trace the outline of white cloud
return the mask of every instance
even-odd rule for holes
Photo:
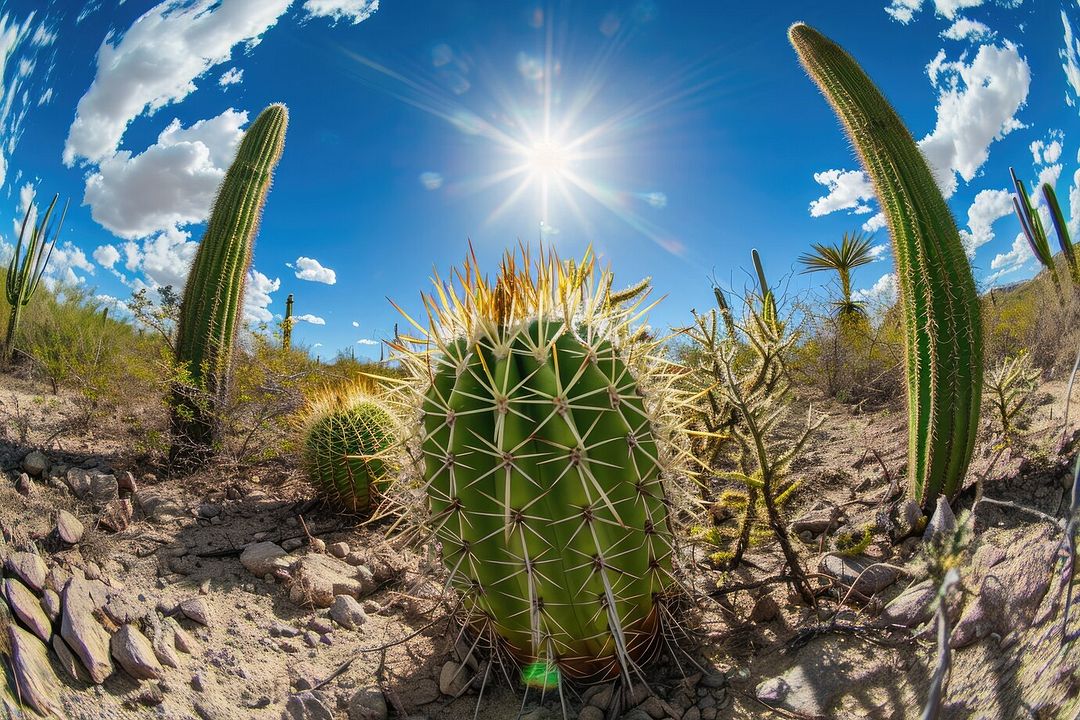
[[[93,251],[92,256],[95,262],[107,269],[112,269],[116,263],[120,258],[120,254],[116,247],[110,244],[99,246]]]
[[[1063,62],[1062,66],[1071,94],[1067,90],[1065,99],[1068,105],[1075,107],[1080,96],[1080,38],[1074,38],[1073,30],[1067,14],[1062,9],[1061,16],[1064,29],[1064,48],[1059,51],[1059,56]]]
[[[354,321],[353,320],[352,325],[354,328],[358,328],[359,327],[359,323],[356,321]]]
[[[312,348],[318,348],[323,347],[323,344],[321,343],[314,343],[312,346]]]
[[[374,346],[379,344],[379,341],[373,339],[364,338],[357,340],[357,344],[367,346]]]
[[[342,20],[355,24],[367,19],[379,9],[379,0],[306,0],[302,8],[312,17],[329,17],[335,22]]]
[[[828,188],[828,194],[810,203],[810,216],[818,217],[841,210],[846,210],[858,214],[871,212],[871,207],[865,203],[874,197],[874,191],[867,175],[861,171],[850,171],[834,169],[813,174],[814,180]]]
[[[304,322],[315,325],[325,325],[326,323],[324,318],[310,314],[295,316],[295,321]]]
[[[1025,235],[1021,232],[1016,237],[1009,252],[996,254],[991,263],[991,269],[995,271],[986,280],[987,284],[992,285],[1003,276],[1017,271],[1034,258],[1032,251]]]
[[[866,232],[871,233],[877,232],[879,230],[887,227],[887,221],[883,212],[879,212],[872,216],[862,225],[862,229]]]
[[[442,175],[436,172],[428,171],[420,174],[419,178],[420,182],[425,189],[431,191],[439,189],[444,184],[444,179]]]
[[[1041,188],[1044,184],[1048,184],[1053,187],[1055,187],[1064,167],[1060,164],[1056,164],[1043,167],[1040,171],[1037,183],[1034,190],[1038,197],[1037,202],[1042,202],[1042,197]]]
[[[668,198],[666,194],[662,192],[654,191],[655,192],[643,193],[642,198],[651,206],[658,209],[666,208],[668,202]]]
[[[26,87],[31,80],[30,75],[36,65],[36,55],[56,40],[56,34],[47,27],[44,20],[34,25],[36,13],[32,11],[21,21],[6,12],[0,12],[0,142],[0,186],[5,184],[9,157],[15,150],[22,136],[24,122],[29,115],[29,108],[40,99]]]
[[[871,288],[856,290],[853,294],[853,299],[865,302],[873,309],[879,310],[893,305],[897,298],[896,273],[888,273],[880,277]]]
[[[166,0],[144,14],[114,42],[112,35],[106,37],[98,52],[96,77],[80,101],[65,144],[63,160],[69,166],[82,157],[97,164],[115,153],[129,124],[141,115],[180,101],[196,89],[195,82],[212,67],[229,60],[234,46],[244,42],[248,48],[258,43],[261,37],[289,7],[292,0],[195,0],[184,4]]]
[[[1060,158],[1063,150],[1064,134],[1059,130],[1053,130],[1048,133],[1048,140],[1035,140],[1028,145],[1033,157],[1033,161],[1036,165],[1057,163]]]
[[[272,293],[280,289],[280,279],[270,280],[267,276],[256,270],[251,270],[248,274],[245,287],[244,304],[244,318],[246,322],[253,323],[271,322],[273,316],[268,307],[272,301]]]
[[[960,230],[960,235],[969,258],[973,256],[978,248],[992,241],[994,237],[992,226],[998,219],[1011,215],[1014,211],[1012,200],[1012,194],[1004,190],[996,190],[989,189],[978,192],[968,210],[968,230]]]
[[[125,266],[129,271],[141,271],[145,276],[151,288],[170,285],[178,292],[184,288],[191,263],[198,248],[198,243],[190,240],[190,233],[173,227],[152,237],[144,239],[140,244],[129,242],[124,244]]]
[[[997,35],[990,27],[983,23],[965,18],[958,18],[950,27],[940,34],[944,39],[959,40],[979,41],[991,39]]]
[[[78,275],[75,271],[80,270],[89,274],[94,274],[94,267],[81,249],[74,245],[70,241],[66,241],[62,245],[58,245],[54,248],[48,265],[45,271],[55,282],[57,280],[69,285],[78,285],[85,282],[85,276]]]
[[[910,23],[914,16],[925,4],[925,0],[892,0],[884,10],[896,20],[904,24]],[[937,14],[951,20],[955,18],[957,13],[963,9],[981,6],[985,0],[931,0],[930,4],[934,7]]]
[[[936,128],[919,143],[945,196],[950,198],[957,189],[957,174],[967,182],[972,180],[988,158],[990,144],[1025,126],[1014,117],[1027,100],[1031,76],[1029,66],[1014,44],[1006,42],[1004,46],[982,45],[969,65],[964,54],[955,62],[946,61],[943,50],[927,67],[931,82],[939,91]]]
[[[884,260],[891,252],[891,244],[883,243],[871,247],[869,251],[874,262]]]
[[[336,284],[336,274],[334,270],[322,266],[316,259],[304,257],[299,257],[295,263],[296,270],[295,277],[299,279],[304,280],[332,285]]]
[[[1080,237],[1080,168],[1074,174],[1072,187],[1069,192],[1070,214],[1070,219],[1068,226],[1071,234],[1074,239]]]
[[[247,120],[247,113],[228,109],[220,115],[185,128],[175,118],[159,136],[156,143],[137,155],[122,151],[103,161],[97,171],[87,178],[83,203],[90,206],[93,219],[120,237],[137,238],[206,219],[219,186],[243,136],[242,126]]]
[[[220,86],[227,87],[231,85],[240,83],[243,77],[244,71],[235,67],[231,67],[220,76],[218,82]]]

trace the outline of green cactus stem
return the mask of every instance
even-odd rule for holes
[[[978,428],[983,372],[980,312],[974,279],[953,217],[935,182],[928,164],[903,122],[858,64],[839,46],[804,24],[795,24],[788,35],[802,63],[840,118],[871,180],[887,220],[893,245],[904,330],[909,426],[908,476],[911,492],[924,509],[932,508],[939,494],[952,499],[959,491],[971,459]]]
[[[289,114],[284,105],[274,104],[266,108],[248,129],[219,189],[206,231],[192,265],[181,304],[174,358],[186,377],[174,390],[173,424],[174,440],[172,455],[196,459],[210,453],[220,434],[219,412],[228,391],[235,338],[239,329],[246,276],[251,262],[254,240],[274,169],[282,153]]]
[[[284,351],[287,352],[290,350],[291,342],[291,334],[294,321],[293,315],[294,297],[291,293],[287,296],[285,315],[282,324],[282,346]]]
[[[1060,283],[1056,270],[1046,231],[1039,214],[1032,204],[1023,181],[1018,177],[1014,169],[1010,167],[1010,172],[1016,192],[1013,198],[1014,209],[1019,220],[1024,234],[1035,256],[1042,265],[1048,269],[1054,285],[1060,291]]]
[[[28,206],[21,225],[17,244],[9,264],[6,280],[5,296],[10,308],[9,320],[2,350],[4,363],[10,363],[15,349],[15,341],[23,309],[32,299],[41,283],[42,277],[57,242],[70,201],[66,202],[50,239],[50,224],[59,195],[55,194],[41,220],[32,229],[28,239],[26,233],[34,207],[32,198]]]
[[[1043,183],[1042,192],[1048,208],[1056,232],[1063,256],[1070,271],[1074,283],[1080,286],[1080,261],[1077,257],[1067,224],[1064,218],[1059,201],[1053,188],[1049,183]]]

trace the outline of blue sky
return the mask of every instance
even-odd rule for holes
[[[123,302],[135,288],[182,284],[219,180],[247,124],[268,102],[284,101],[292,112],[286,147],[264,215],[248,287],[249,319],[274,322],[292,292],[301,317],[293,338],[327,358],[342,348],[372,357],[399,317],[387,297],[414,311],[434,269],[445,272],[464,257],[469,239],[488,268],[506,247],[541,238],[568,257],[592,244],[627,285],[648,274],[665,300],[649,319],[656,326],[685,324],[691,308],[711,305],[710,278],[742,288],[751,247],[758,247],[772,276],[790,273],[810,242],[835,241],[845,230],[874,229],[881,260],[856,271],[855,284],[874,302],[891,297],[891,258],[873,194],[831,112],[802,72],[785,38],[788,25],[803,19],[844,45],[882,87],[923,146],[970,246],[977,278],[985,287],[1029,277],[1036,269],[1012,216],[1008,168],[1013,164],[1026,181],[1051,180],[1080,232],[1080,56],[1080,3],[1049,0],[850,0],[732,3],[650,0],[562,2],[383,0],[103,0],[85,3],[0,0],[0,204],[0,236],[7,245],[32,193],[73,199],[51,275]],[[800,293],[828,282],[825,276],[795,276],[790,289]]]

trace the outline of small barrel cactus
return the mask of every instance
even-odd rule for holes
[[[430,326],[417,346],[404,341],[393,344],[415,379],[420,413],[428,523],[442,547],[442,561],[462,599],[467,624],[522,664],[525,683],[550,685],[558,677],[589,682],[629,676],[658,649],[668,619],[665,602],[673,593],[673,538],[668,490],[678,456],[670,442],[673,424],[662,414],[678,406],[663,374],[646,359],[655,342],[630,329],[630,319],[638,313],[645,298],[639,292],[625,302],[611,301],[609,273],[597,273],[590,255],[581,263],[562,263],[552,254],[535,261],[523,251],[521,261],[508,252],[493,284],[479,273],[474,257],[455,276],[459,283],[437,283],[437,293],[427,298]]]
[[[303,456],[309,479],[319,492],[350,511],[364,513],[372,508],[375,497],[388,480],[393,466],[392,454],[400,434],[398,422],[389,407],[374,394],[371,384],[358,382],[342,390],[326,390],[310,402],[303,420]]]

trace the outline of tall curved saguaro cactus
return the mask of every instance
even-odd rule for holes
[[[69,203],[66,203],[50,240],[49,237],[50,223],[59,195],[55,194],[41,220],[31,230],[29,239],[25,237],[34,202],[29,204],[23,219],[16,248],[9,263],[5,289],[6,299],[11,309],[2,351],[4,363],[10,362],[14,349],[15,338],[23,309],[30,301],[37,290],[60,233]]]
[[[978,426],[982,381],[982,344],[979,304],[973,276],[954,220],[927,163],[899,116],[858,64],[841,47],[801,22],[791,27],[788,35],[803,65],[840,118],[872,181],[888,223],[893,245],[905,335],[907,389],[909,413],[909,484],[915,498],[926,508],[931,508],[940,494],[952,499],[959,491],[971,458]]]
[[[1015,191],[1013,198],[1014,209],[1019,220],[1024,234],[1033,253],[1040,263],[1048,269],[1054,285],[1060,292],[1060,283],[1045,227],[1038,212],[1032,204],[1025,185],[1017,175],[1014,169],[1009,168]]]
[[[1042,193],[1047,204],[1063,255],[1074,283],[1080,286],[1080,261],[1072,242],[1069,230],[1053,187],[1048,183],[1044,183],[1042,187]]]
[[[234,344],[240,322],[245,284],[260,216],[271,182],[273,171],[282,153],[289,113],[284,105],[274,104],[266,108],[248,129],[219,189],[206,231],[192,265],[181,304],[175,355],[178,365],[185,369],[187,375],[174,392],[173,424],[174,438],[173,455],[204,454],[210,450],[220,430],[217,416],[221,401],[228,389]]]

